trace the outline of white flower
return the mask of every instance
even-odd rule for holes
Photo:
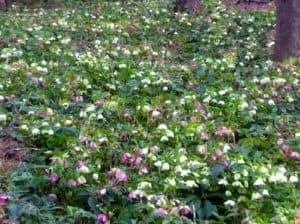
[[[225,179],[220,179],[218,183],[218,184],[222,185],[226,185],[224,186],[228,185],[228,181]]]
[[[159,116],[161,113],[159,111],[155,110],[152,112],[152,116],[155,117]]]
[[[269,196],[269,193],[267,189],[265,189],[262,191],[262,195],[267,196]]]
[[[185,181],[184,184],[188,187],[197,187],[198,186],[196,182],[193,180],[187,180],[189,181]]]
[[[162,164],[162,168],[161,169],[165,171],[170,169],[170,165],[169,164],[165,162],[165,163]]]
[[[275,85],[280,85],[278,86],[285,84],[286,82],[286,80],[282,78],[278,78],[273,81]]]
[[[226,192],[225,190],[225,195],[228,197],[232,196],[232,193],[231,192],[227,190]]]
[[[165,124],[160,124],[158,127],[159,130],[167,130],[167,125]]]
[[[29,129],[27,125],[22,125],[21,124],[20,129],[23,130],[27,131]]]
[[[38,128],[34,128],[33,130],[32,128],[32,135],[36,135],[40,134],[40,130]]]
[[[81,176],[77,178],[77,182],[80,184],[85,184],[87,182],[84,176]]]
[[[128,66],[125,64],[121,64],[120,63],[119,68],[126,68]]]
[[[169,140],[170,139],[166,136],[162,136],[160,140],[161,142],[165,142]]]
[[[289,181],[289,182],[293,183],[297,183],[298,181],[298,177],[296,176],[290,176]]]
[[[271,82],[269,81],[271,81],[269,77],[266,77],[260,80],[260,84],[266,84]]]
[[[227,200],[224,204],[224,205],[229,206],[235,206],[235,202],[232,200]]]
[[[180,156],[179,161],[180,163],[184,163],[183,162],[187,161],[187,157],[185,155],[181,155],[183,156]]]
[[[156,161],[154,164],[154,166],[159,167],[161,167],[162,166],[162,162],[160,161]]]
[[[241,176],[239,173],[237,173],[235,174],[234,175],[234,180],[238,180],[242,177]]]
[[[91,112],[95,110],[96,108],[96,106],[92,104],[93,105],[91,105],[86,108],[86,112]]]
[[[139,189],[151,188],[152,186],[153,185],[149,182],[143,181],[144,182],[140,182],[137,187]]]
[[[257,186],[265,185],[265,183],[263,179],[262,178],[258,178],[254,183],[254,184],[252,185]]]
[[[107,137],[106,137],[99,138],[99,142],[102,143],[100,144],[108,142],[108,138]]]
[[[94,180],[98,180],[99,179],[99,175],[96,173],[94,173],[92,177],[93,177]]]
[[[83,166],[78,170],[82,173],[89,173],[90,171],[88,167],[87,166]]]
[[[166,135],[169,137],[173,138],[174,137],[174,133],[170,130],[166,130]]]
[[[172,186],[176,186],[176,180],[173,178],[167,178],[165,181],[166,183]]]
[[[263,197],[260,193],[256,192],[258,193],[252,193],[251,200],[257,200],[262,198]]]
[[[7,119],[7,118],[6,114],[0,114],[0,121],[6,121]]]

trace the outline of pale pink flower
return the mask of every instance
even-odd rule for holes
[[[155,208],[155,212],[157,215],[164,216],[162,215],[167,215],[168,213],[167,209],[163,208],[157,208],[156,210]]]
[[[101,221],[99,222],[105,223],[109,221],[109,219],[107,215],[103,213],[98,214],[96,216],[96,220]]]
[[[0,193],[0,206],[5,206],[7,202],[8,196],[6,194],[2,193]]]

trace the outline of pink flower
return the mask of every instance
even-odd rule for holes
[[[7,202],[6,202],[8,198],[8,196],[6,194],[2,193],[0,193],[0,206],[5,206]]]
[[[86,165],[85,164],[82,160],[80,160],[76,162],[76,165],[75,163],[76,168],[80,168]]]
[[[185,207],[181,207],[179,210],[179,214],[183,216],[184,216],[188,215],[191,211],[191,209],[187,206],[183,206]]]
[[[83,96],[77,96],[72,99],[77,103],[79,103],[83,102]]]
[[[89,148],[93,150],[94,150],[98,147],[97,146],[96,142],[93,142],[93,141],[89,143]]]
[[[140,190],[133,190],[129,192],[128,197],[131,199],[135,199],[140,198],[147,195],[146,194],[144,191]]]
[[[48,175],[48,179],[53,183],[55,183],[58,179],[59,178],[57,174],[56,173],[52,173]]]
[[[282,148],[283,153],[287,156],[290,154],[289,146],[287,145],[283,145]]]
[[[71,179],[69,180],[68,181],[68,186],[70,187],[74,187],[78,184],[77,183],[75,180]]]
[[[127,176],[125,172],[119,169],[118,169],[115,174],[116,179],[120,182],[126,182],[127,180]]]
[[[145,166],[143,166],[139,168],[138,174],[141,175],[149,173],[148,172],[148,168]]]
[[[277,145],[282,145],[284,142],[285,141],[281,138],[280,137],[277,141]]]
[[[122,164],[127,164],[129,165],[133,163],[135,159],[135,156],[128,152],[124,153],[121,155],[121,156],[120,160]]]
[[[204,140],[209,140],[209,136],[208,133],[202,133],[201,135],[201,139]]]
[[[150,152],[155,153],[160,149],[155,145],[155,146],[150,147]]]
[[[206,150],[207,150],[205,145],[197,145],[197,147],[196,148],[199,153],[201,153],[201,154],[206,152]]]
[[[95,102],[95,105],[100,106],[104,104],[104,100],[102,99],[98,100]]]
[[[226,135],[230,134],[231,132],[232,131],[223,125],[219,125],[216,132],[215,131],[215,135],[220,137]]]
[[[155,208],[155,212],[157,215],[164,216],[162,215],[167,215],[168,213],[167,209],[163,208],[157,208],[156,210]]]
[[[100,222],[104,223],[108,222],[109,219],[107,215],[103,213],[98,214],[96,216],[96,220],[100,221]]]
[[[214,155],[214,157],[218,158],[222,155],[222,151],[220,149],[216,149],[218,150],[215,150]]]
[[[135,157],[134,164],[137,165],[141,164],[141,163],[143,159],[141,157],[137,157],[136,159]]]
[[[134,199],[138,198],[138,190],[132,190],[134,191],[130,191],[128,195],[128,196],[130,199]]]
[[[86,136],[84,136],[80,135],[79,137],[79,141],[83,143],[87,143],[88,139]]]

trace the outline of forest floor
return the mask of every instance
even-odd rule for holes
[[[288,224],[292,222],[295,208],[300,207],[299,178],[300,143],[300,68],[297,57],[281,63],[275,63],[270,60],[274,38],[273,34],[275,19],[273,5],[242,4],[235,6],[212,0],[204,1],[200,11],[196,14],[174,13],[171,0],[125,1],[85,1],[67,0],[49,10],[36,7],[26,8],[15,6],[0,14],[0,120],[1,130],[13,130],[0,133],[0,217],[13,223],[109,223],[175,223],[201,223],[205,221],[215,224],[234,223],[256,223],[260,224],[279,223]]]

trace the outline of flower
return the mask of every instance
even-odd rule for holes
[[[222,155],[222,151],[220,149],[216,149],[218,150],[215,150],[214,155],[214,157],[218,158]]]
[[[69,187],[74,187],[78,184],[77,183],[75,180],[71,179],[70,180],[69,179],[67,183]]]
[[[8,196],[6,194],[2,193],[0,193],[0,206],[2,206],[6,205],[7,202],[6,202],[8,198]]]
[[[229,206],[234,206],[235,204],[236,203],[232,200],[228,200],[224,202],[224,205]]]
[[[89,143],[89,148],[93,150],[94,150],[98,147],[97,146],[96,142],[93,142],[93,141]]]
[[[108,216],[106,214],[102,213],[96,215],[96,220],[101,222],[104,223],[108,222],[109,220]]]
[[[256,186],[260,186],[265,184],[264,180],[262,178],[258,178],[254,183],[253,185]]]
[[[184,216],[188,215],[191,211],[191,210],[188,206],[184,206],[179,209],[179,214],[183,216]]]
[[[53,183],[55,183],[59,178],[57,174],[56,173],[52,173],[47,176],[49,180]]]
[[[156,209],[155,210],[155,214],[159,215],[160,216],[167,215],[168,214],[167,209],[163,208],[158,208]]]
[[[7,119],[7,118],[6,114],[0,114],[0,121],[6,121]]]
[[[86,165],[85,164],[82,160],[80,160],[76,162],[75,166],[76,168],[80,168]]]
[[[141,175],[149,173],[148,172],[148,168],[145,166],[143,166],[139,168],[138,174]]]
[[[226,135],[230,134],[231,132],[232,131],[223,125],[219,125],[216,132],[215,131],[215,135],[220,137]]]
[[[87,182],[84,176],[81,176],[77,178],[77,182],[80,184],[85,184]]]
[[[127,180],[127,176],[125,172],[121,170],[117,170],[115,174],[116,179],[120,182],[126,182]]]

